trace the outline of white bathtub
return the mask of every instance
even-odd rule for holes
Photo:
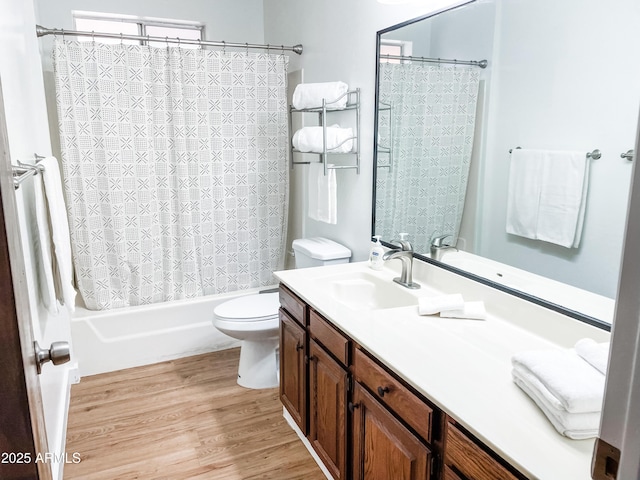
[[[258,292],[270,287],[262,288],[149,305],[116,309],[104,311],[91,311],[78,306],[71,322],[71,329],[74,354],[78,362],[81,376],[93,375],[143,365],[240,346],[240,342],[221,333],[212,324],[213,309],[220,303],[233,298]]]

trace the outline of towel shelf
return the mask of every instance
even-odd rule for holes
[[[594,149],[593,151],[589,152],[586,153],[586,157],[589,158],[596,160],[600,159],[602,155],[601,151],[598,149]],[[512,153],[514,149],[508,149],[510,154]],[[518,145],[515,149],[522,149]]]
[[[322,163],[324,166],[324,174],[327,175],[329,170],[338,170],[355,169],[358,175],[360,172],[360,137],[359,133],[360,125],[360,88],[348,91],[336,99],[329,101],[323,100],[323,106],[315,108],[297,109],[290,105],[289,114],[290,152],[290,166],[292,170],[295,165],[308,165],[312,163]],[[322,152],[302,152],[294,148],[292,140],[293,136],[292,119],[294,113],[317,113],[319,117],[319,123],[323,130],[323,145]],[[338,145],[332,148],[328,148],[326,140],[327,136],[327,115],[344,111],[353,111],[355,114],[355,121],[354,136],[345,140]],[[355,165],[328,165],[328,155],[355,155]],[[320,155],[319,162],[301,161],[296,161],[293,157],[297,154],[305,154]],[[331,152],[348,141],[355,141],[355,150],[348,152]],[[331,108],[331,105],[336,103],[345,97],[347,95],[347,105],[343,108]]]
[[[45,157],[41,156],[37,154],[34,154],[36,165],[24,163],[18,160],[16,165],[12,165],[12,172],[13,176],[14,188],[17,190],[25,180],[41,172],[43,167],[36,164]]]

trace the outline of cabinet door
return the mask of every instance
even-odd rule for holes
[[[347,371],[315,342],[311,339],[309,351],[309,393],[310,397],[309,406],[310,428],[308,437],[314,449],[335,480],[346,479],[346,455],[347,451],[346,432],[348,376]]]
[[[353,479],[358,480],[428,480],[430,476],[431,452],[418,438],[396,419],[393,415],[358,384],[355,385],[353,400]]]
[[[305,349],[306,335],[305,330],[282,309],[280,309],[280,399],[304,434],[308,434],[307,425],[307,394],[305,359]]]

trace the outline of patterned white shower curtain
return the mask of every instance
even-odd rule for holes
[[[449,67],[440,65],[380,63],[380,101],[391,106],[391,110],[381,110],[379,114],[379,143],[392,150],[392,169],[378,168],[376,186],[376,233],[387,239],[397,238],[399,232],[408,232],[410,239],[418,251],[427,252],[432,234],[453,234],[457,241],[463,210],[472,151],[476,110],[480,74],[477,67]],[[388,154],[378,153],[378,165],[388,165]]]
[[[88,308],[97,310],[159,302],[258,287],[273,283],[272,271],[283,268],[288,201],[286,69],[288,60],[284,55],[238,53],[58,40],[55,46],[54,59],[64,181],[78,287]]]

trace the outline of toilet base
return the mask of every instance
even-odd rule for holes
[[[279,386],[278,371],[279,367],[278,365],[276,352],[280,339],[276,338],[257,341],[243,340],[241,346],[237,383],[244,388],[256,389],[273,388]]]

